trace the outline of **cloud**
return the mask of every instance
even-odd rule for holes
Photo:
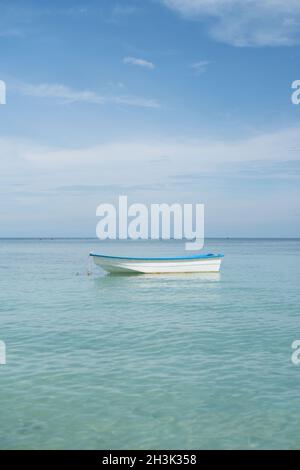
[[[124,5],[118,3],[118,4],[114,5],[111,10],[110,10],[106,19],[106,22],[110,24],[118,24],[120,21],[130,17],[135,14],[138,10],[137,6],[132,4],[128,4]]]
[[[23,31],[19,29],[15,28],[10,28],[12,29],[6,29],[0,30],[0,37],[13,38],[22,38],[24,35]]]
[[[238,173],[240,177],[253,178],[259,178],[268,179],[272,178],[281,179],[299,179],[300,175],[300,161],[298,160],[271,161],[265,160],[261,160],[259,161],[251,161],[241,162],[238,166]]]
[[[156,191],[161,190],[165,188],[165,184],[143,184],[137,185],[139,184],[126,185],[122,184],[116,185],[107,185],[100,184],[96,185],[78,185],[62,186],[57,188],[58,191],[64,192],[68,192],[79,193],[84,192],[98,193],[107,192],[111,194],[113,192],[117,193],[117,194],[121,192],[125,194],[129,192],[144,191]]]
[[[207,20],[209,34],[216,40],[238,47],[257,46],[289,46],[300,43],[300,2],[297,0],[161,0],[167,7],[180,13],[186,18],[190,19]]]
[[[151,62],[143,59],[132,57],[126,57],[123,59],[123,63],[126,64],[135,65],[143,67],[150,69],[154,69],[155,67],[155,65]]]
[[[89,147],[71,148],[48,146],[11,137],[0,137],[1,170],[0,179],[0,209],[3,213],[2,234],[24,235],[53,234],[52,226],[58,227],[54,235],[65,234],[72,235],[73,228],[80,237],[83,227],[90,227],[86,233],[93,235],[95,224],[95,209],[100,202],[111,202],[121,194],[129,194],[132,202],[204,202],[207,206],[207,217],[211,219],[216,231],[223,234],[227,231],[232,234],[263,236],[267,234],[291,236],[300,227],[294,216],[299,213],[299,190],[300,168],[299,163],[300,141],[300,129],[296,127],[237,140],[197,139],[180,138],[175,136],[166,140],[141,138],[108,142]],[[252,217],[246,220],[245,213]],[[268,232],[268,225],[274,223]],[[282,221],[288,221],[286,227]]]
[[[201,61],[195,62],[191,64],[191,68],[195,70],[196,75],[200,75],[206,71],[208,66],[210,62],[208,61],[203,61],[205,60]]]
[[[125,5],[117,4],[113,7],[112,12],[112,14],[115,16],[121,16],[121,17],[125,16],[129,16],[133,14],[137,11],[137,7],[134,5]]]
[[[87,184],[98,184],[98,169],[105,184],[125,184],[136,184],[138,177],[138,184],[157,183],[168,177],[186,173],[208,175],[231,173],[241,176],[250,165],[258,171],[265,171],[265,176],[291,176],[298,167],[300,147],[300,128],[292,128],[272,133],[258,135],[250,138],[230,141],[190,139],[176,137],[165,140],[157,139],[153,141],[146,139],[136,139],[103,143],[95,146],[74,149],[47,147],[16,139],[0,138],[0,151],[3,158],[1,163],[5,163],[13,170],[18,162],[37,170],[57,173],[67,171],[68,175],[77,174],[79,180],[69,184],[86,185],[82,180],[82,174],[89,175],[89,180],[94,179]],[[277,171],[270,171],[272,165]]]
[[[225,165],[221,165],[218,171],[214,175],[211,171],[206,172],[192,173],[185,173],[172,176],[173,179],[185,184],[197,184],[207,178],[215,180],[245,180],[265,180],[282,180],[297,180],[299,185],[300,171],[300,161],[298,160],[275,161],[271,160],[255,160],[257,161],[248,160],[243,162],[229,162]]]
[[[108,96],[101,95],[92,91],[86,90],[75,90],[67,86],[60,84],[40,84],[36,85],[20,83],[15,86],[16,91],[24,95],[40,98],[54,98],[62,101],[66,103],[72,103],[79,102],[96,104],[101,105],[109,104],[149,108],[159,108],[160,106],[156,100],[141,97],[125,95],[115,96],[108,95]]]

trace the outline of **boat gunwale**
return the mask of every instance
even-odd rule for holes
[[[224,254],[200,254],[188,256],[170,257],[132,257],[120,256],[106,255],[90,252],[89,256],[102,258],[107,259],[123,260],[142,261],[169,261],[186,260],[209,259],[219,259],[224,257]]]

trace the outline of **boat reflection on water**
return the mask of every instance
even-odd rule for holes
[[[127,281],[130,283],[135,283],[136,280],[140,285],[142,280],[152,284],[158,282],[161,284],[164,282],[170,282],[174,281],[183,283],[190,282],[204,283],[211,282],[219,282],[221,279],[221,272],[203,273],[169,273],[153,274],[129,273],[106,273],[105,271],[99,272],[99,277],[98,272],[93,274],[97,276],[94,280],[98,283],[103,283],[104,281],[107,286],[111,283],[115,284],[116,279]]]
[[[142,275],[143,279],[152,278],[152,280],[155,276],[158,280],[170,280],[174,279],[178,280],[187,281],[191,280],[196,281],[196,280],[201,281],[212,281],[216,282],[220,281],[221,277],[221,273],[219,272],[213,272],[209,273],[172,273],[154,274],[156,275],[150,274],[144,274]],[[116,277],[116,274],[112,275]]]

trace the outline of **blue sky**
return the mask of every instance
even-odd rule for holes
[[[0,105],[0,120],[1,236],[94,236],[96,224],[95,210],[100,202],[114,202],[119,194],[127,194],[130,202],[193,202],[206,203],[206,236],[299,236],[300,107],[291,103],[291,83],[300,77],[300,3],[296,0],[226,0],[60,1],[0,1],[0,77],[7,85],[7,105]]]

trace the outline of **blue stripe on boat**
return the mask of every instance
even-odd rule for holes
[[[170,257],[153,257],[149,258],[139,257],[134,257],[116,256],[112,256],[94,253],[90,253],[89,255],[94,257],[98,257],[112,259],[136,260],[140,260],[144,261],[147,260],[151,261],[168,260],[186,260],[197,259],[222,258],[225,256],[222,254],[200,254],[188,256]]]

